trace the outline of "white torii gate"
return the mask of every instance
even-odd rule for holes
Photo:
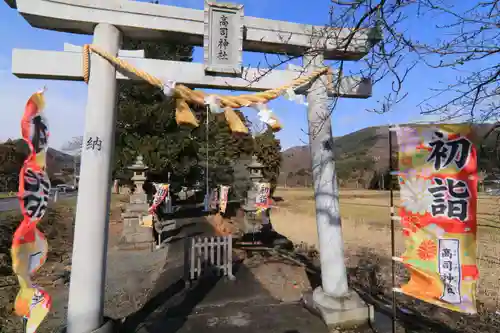
[[[360,60],[380,38],[375,28],[356,31],[348,47],[345,46],[346,37],[353,32],[349,29],[337,29],[243,16],[243,6],[226,4],[205,4],[205,11],[124,0],[105,1],[83,0],[4,0],[15,9],[34,27],[53,30],[93,35],[93,44],[147,72],[154,74],[162,73],[164,77],[192,87],[260,91],[272,89],[287,83],[304,73],[288,70],[274,70],[262,77],[263,70],[241,67],[242,50],[302,56],[312,50],[319,54],[304,56],[304,71],[309,72],[322,65],[324,59]],[[103,306],[108,229],[111,171],[111,164],[114,148],[114,133],[116,114],[116,79],[129,79],[103,58],[93,54],[91,58],[91,72],[88,87],[84,140],[97,137],[102,141],[101,149],[97,151],[83,149],[81,163],[80,188],[78,197],[67,325],[67,333],[111,332],[111,322],[103,322]],[[333,84],[323,76],[315,80],[306,92],[308,104],[308,116],[322,275],[322,285],[313,292],[314,304],[328,325],[357,324],[367,321],[372,313],[356,294],[348,289],[344,257],[331,129],[328,106],[328,97],[367,98],[371,96],[371,81],[353,77],[343,77]],[[53,79],[82,81],[83,77],[81,48],[66,44],[63,51],[43,51],[14,49],[12,56],[12,73],[21,78]],[[205,64],[145,59],[143,53],[120,50],[122,35],[139,39],[180,42],[205,48]],[[217,43],[212,37],[215,28],[214,21],[222,12],[229,20],[231,45],[224,59],[213,53]]]

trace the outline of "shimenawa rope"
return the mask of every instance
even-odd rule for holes
[[[238,132],[248,133],[248,129],[242,123],[231,126],[231,122],[239,121],[239,117],[234,118],[233,112],[232,108],[239,108],[261,103],[264,104],[280,96],[287,90],[291,88],[295,89],[315,79],[321,75],[325,74],[332,75],[330,67],[324,67],[314,71],[310,74],[306,76],[298,78],[286,85],[273,89],[253,94],[245,94],[237,96],[215,95],[224,109],[224,112],[232,130]],[[129,63],[91,44],[85,44],[83,50],[83,73],[84,81],[88,83],[90,72],[90,53],[92,52],[102,57],[111,63],[139,77],[154,86],[163,89],[165,83],[158,78],[142,70],[136,68]],[[173,97],[177,100],[177,106],[176,117],[179,124],[188,124],[198,126],[198,123],[194,115],[186,115],[191,112],[187,104],[187,102],[201,106],[206,106],[205,98],[207,94],[199,90],[193,90],[181,84],[175,84]],[[275,130],[280,130],[281,126],[275,117],[276,125],[271,127]],[[242,125],[243,128],[238,129],[238,125]],[[178,118],[184,118],[182,121]]]

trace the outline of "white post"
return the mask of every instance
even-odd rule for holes
[[[116,68],[98,55],[91,55],[91,70],[88,91],[84,138],[82,150],[79,189],[77,203],[72,262],[71,282],[70,283],[67,328],[67,333],[88,333],[96,331],[103,325],[104,291],[108,235],[109,209],[111,176],[111,165],[114,148],[114,132],[116,116]],[[115,27],[108,24],[98,24],[94,31],[93,44],[113,55],[117,55],[121,42],[121,32]]]
[[[339,195],[336,176],[333,146],[329,100],[327,93],[326,76],[322,76],[313,82],[307,94],[309,133],[309,141],[311,153],[314,190],[315,196],[317,225],[322,275],[322,286],[325,293],[332,296],[339,297],[346,296],[348,289],[344,257],[342,233],[339,206]],[[304,65],[311,71],[322,66],[323,58],[320,54],[304,57]]]
[[[373,318],[373,309],[365,304],[358,295],[348,289],[346,269],[344,258],[343,242],[339,202],[339,194],[335,168],[334,151],[329,104],[329,99],[327,93],[327,78],[323,76],[314,81],[307,92],[309,133],[309,142],[311,151],[314,193],[315,197],[316,217],[320,256],[322,285],[314,290],[312,296],[312,305],[320,314],[327,325],[332,328],[349,327],[364,324]],[[304,56],[304,65],[310,71],[323,65],[323,55]]]

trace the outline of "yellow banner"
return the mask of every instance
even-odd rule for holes
[[[477,165],[476,149],[473,143],[473,133],[469,125],[431,125],[427,126],[406,126],[396,128],[399,150],[399,176],[401,205],[398,212],[402,222],[406,250],[401,258],[410,273],[410,281],[401,287],[401,291],[408,295],[451,310],[472,314],[476,313],[476,283],[479,275],[476,262]]]

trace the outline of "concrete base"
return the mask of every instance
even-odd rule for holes
[[[126,212],[122,213],[123,224],[123,228],[121,242],[126,244],[145,243],[151,244],[154,240],[151,228],[141,226],[141,218],[146,215],[148,211],[147,196],[145,193],[139,192],[131,195],[129,204],[127,205]]]
[[[256,209],[249,209],[245,207],[242,209],[244,210],[243,227],[243,232],[246,233],[254,233],[259,231],[261,225],[260,221],[256,220],[251,217],[256,213]]]
[[[117,328],[118,328],[114,320],[110,319],[106,319],[105,323],[99,328],[91,332],[92,333],[114,333],[118,331]]]
[[[145,205],[146,209],[146,211],[148,206],[147,203],[147,194],[143,193],[135,193],[130,196],[130,204],[132,204]],[[136,211],[137,210],[131,209],[132,211]]]
[[[121,243],[151,243],[154,241],[153,237],[153,233],[151,228],[141,226],[140,221],[142,214],[127,212],[122,214],[123,224]]]
[[[364,325],[374,321],[374,310],[372,306],[365,303],[355,291],[349,291],[348,296],[341,298],[334,298],[324,293],[322,287],[317,287],[313,292],[303,295],[303,303],[305,307],[322,318],[326,325],[331,329],[347,329]]]
[[[117,333],[118,331],[118,327],[119,325],[113,319],[109,318],[104,318],[104,324],[100,327],[97,329],[90,332],[88,333]],[[60,330],[60,333],[67,333],[67,328],[65,327]]]

